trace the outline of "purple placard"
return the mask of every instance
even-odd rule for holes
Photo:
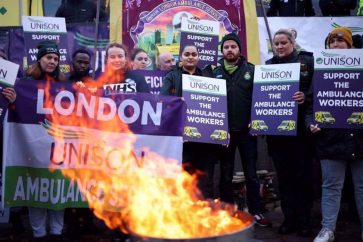
[[[140,73],[143,77],[144,76],[146,81],[150,88],[150,93],[152,94],[159,95],[162,86],[163,80],[168,71],[154,70],[138,70],[134,72],[136,72]]]
[[[297,102],[292,99],[292,95],[299,90],[300,66],[299,62],[290,64],[262,65],[255,65],[253,93],[251,111],[250,134],[267,135],[292,136],[296,135],[297,127],[298,106]]]
[[[60,54],[60,66],[62,73],[66,73],[70,72],[70,64],[68,50],[67,39],[67,35],[58,33],[59,34],[47,33],[47,35],[46,33],[47,39],[42,38],[45,34],[43,33],[36,33],[24,32],[24,38],[27,57],[27,60],[28,66],[33,64],[37,62],[36,56],[38,51],[37,47],[40,42],[47,40],[54,42],[58,45],[58,47]]]
[[[342,69],[340,70],[324,69],[326,70],[315,70],[313,84],[314,82],[314,119],[316,123],[318,123],[320,128],[333,128],[356,129],[363,129],[363,70],[359,69],[353,70],[346,70]]]
[[[70,58],[72,54],[75,50],[82,48],[88,50],[91,55],[91,62],[92,70],[96,70],[96,78],[104,71],[105,67],[105,50],[109,42],[109,30],[108,25],[104,23],[100,23],[99,28],[99,34],[97,44],[98,42],[97,48],[96,55],[93,54],[94,50],[95,34],[95,24],[90,24],[85,23],[83,24],[71,25],[70,23],[67,27],[68,54]],[[10,44],[9,59],[14,62],[21,66],[18,75],[19,79],[23,76],[23,72],[27,67],[27,60],[24,61],[24,55],[26,55],[26,51],[24,45],[24,33],[21,27],[15,27],[10,29]],[[96,65],[94,68],[94,60],[96,57]]]
[[[101,125],[103,129],[107,128],[108,122],[120,122],[120,127],[124,124],[122,118],[128,121],[128,128],[133,132],[139,134],[145,134],[175,136],[181,136],[183,129],[185,110],[185,103],[181,98],[168,96],[159,96],[145,93],[129,94],[120,94],[104,97],[101,89],[97,96],[103,98],[102,103],[105,103],[103,112],[99,113],[99,107],[94,106],[94,113],[98,114],[90,116],[83,108],[81,112],[83,116],[88,117],[90,127],[97,129]],[[16,86],[17,98],[15,102],[15,110],[10,110],[8,121],[12,122],[30,124],[38,124],[44,121],[45,118],[51,120],[52,113],[67,117],[59,111],[60,106],[66,107],[70,99],[79,100],[90,100],[90,93],[77,92],[72,83],[51,83],[49,92],[53,99],[59,102],[53,101],[49,108],[44,104],[45,94],[44,88],[47,84],[43,81],[30,81],[25,79],[19,81]],[[111,119],[107,118],[100,118],[101,116],[106,117],[112,108],[110,104],[114,107],[115,112]],[[72,113],[77,112],[78,103],[72,111]],[[95,97],[96,102],[100,105],[101,103],[99,99]],[[111,125],[109,131],[113,131]],[[92,102],[86,101],[87,105]],[[178,120],[181,122],[174,122]]]
[[[229,143],[228,126],[227,101],[225,80],[219,79],[192,76],[183,74],[183,97],[187,105],[186,120],[184,131],[184,140],[194,142],[218,144],[223,144],[227,145]],[[201,88],[196,87],[195,82],[206,84],[218,91],[200,92]],[[211,84],[216,81],[215,85]]]
[[[198,66],[199,68],[203,68],[207,65],[215,65],[217,64],[218,56],[218,38],[220,37],[213,35],[203,35],[194,33],[182,32],[181,33],[181,46],[190,45],[194,45],[197,47],[199,55],[199,59]]]
[[[289,135],[291,136],[296,135],[297,116],[298,106],[296,102],[291,99],[293,95],[299,88],[299,83],[295,82],[288,83],[284,82],[285,83],[264,83],[266,84],[258,83],[254,84],[253,93],[251,119],[251,127],[250,132],[251,134],[266,135]],[[287,90],[279,91],[273,90],[267,91],[267,89],[274,87],[284,88],[287,84],[289,86]],[[281,106],[288,106],[286,107],[279,107]]]

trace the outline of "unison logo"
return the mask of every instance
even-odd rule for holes
[[[361,64],[361,58],[357,57],[351,57],[343,55],[331,53],[328,53],[322,52],[324,58],[318,58],[316,59],[316,63],[320,65],[328,65],[337,66],[337,65],[350,67],[355,66],[360,66]]]
[[[55,31],[59,31],[60,29],[60,25],[56,23],[49,22],[45,22],[40,20],[32,19],[34,18],[29,18],[30,22],[30,28],[34,30],[40,30]]]
[[[292,73],[291,69],[290,71],[277,70],[273,68],[266,68],[262,67],[261,70],[262,70],[261,75],[262,79],[288,79],[292,78]]]
[[[187,21],[188,23],[187,28],[188,30],[192,30],[207,33],[213,33],[214,31],[214,30],[213,26],[209,26],[202,24],[195,20],[192,20],[188,19]]]
[[[219,85],[215,84],[208,83],[201,80],[199,80],[195,78],[190,78],[191,82],[190,83],[190,87],[194,89],[205,90],[211,92],[219,92],[220,90],[220,89]]]
[[[77,130],[66,129],[58,125],[54,125],[53,123],[46,119],[45,118],[44,122],[40,122],[41,126],[46,130],[48,134],[56,138],[67,139],[90,139],[91,137],[91,135],[85,131]]]

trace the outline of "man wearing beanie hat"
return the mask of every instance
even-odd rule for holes
[[[241,45],[239,37],[234,33],[230,33],[226,35],[222,38],[221,45],[221,51],[223,54],[223,48],[224,42],[228,40],[232,40],[235,41],[240,51],[241,51]]]
[[[328,38],[328,43],[330,47],[328,48],[333,49],[342,49],[351,48],[353,44],[352,36],[352,32],[349,28],[345,27],[339,27],[334,29],[329,33]],[[344,41],[346,44],[346,45],[343,43]]]
[[[218,61],[218,66],[214,69],[210,66],[206,67],[205,73],[209,72],[210,76],[217,78],[225,79],[227,87],[227,101],[230,141],[229,145],[224,151],[221,159],[220,192],[221,200],[228,203],[234,203],[234,199],[232,187],[232,183],[234,168],[235,151],[238,148],[240,155],[244,172],[245,172],[247,191],[247,205],[250,213],[254,215],[256,224],[262,226],[270,226],[271,224],[262,214],[262,206],[259,192],[260,184],[256,173],[257,151],[257,137],[249,135],[249,125],[251,113],[252,93],[254,70],[254,65],[250,64],[246,60],[241,54],[241,45],[240,38],[234,33],[229,33],[222,38],[221,45],[221,51],[224,57]]]

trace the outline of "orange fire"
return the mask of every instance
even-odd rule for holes
[[[115,120],[99,122],[75,112],[70,115],[64,116],[57,114],[47,117],[48,121],[43,123],[55,139],[55,144],[64,144],[56,147],[54,156],[56,160],[64,160],[62,172],[65,176],[76,182],[96,216],[105,221],[106,225],[113,229],[119,228],[124,232],[132,232],[144,236],[163,238],[191,238],[213,236],[234,232],[250,225],[250,221],[244,222],[234,216],[235,208],[231,206],[224,206],[220,202],[202,200],[201,194],[197,187],[197,175],[190,175],[174,160],[166,159],[150,151],[146,147],[142,156],[136,155],[133,146],[136,136],[128,129],[127,125]],[[67,139],[73,139],[72,143],[77,142],[88,152],[75,153],[76,157],[87,156],[87,162],[67,163],[60,149],[64,149]],[[89,102],[94,101],[98,102],[101,97],[83,89],[79,91]],[[46,107],[52,107],[54,101],[48,90],[46,94]],[[68,103],[61,104],[66,107]],[[58,168],[55,166],[50,169]]]

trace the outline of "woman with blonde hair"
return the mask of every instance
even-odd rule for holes
[[[298,106],[297,132],[297,136],[267,136],[268,151],[273,161],[276,170],[281,201],[281,208],[284,215],[284,220],[278,231],[281,234],[289,234],[297,231],[300,236],[306,237],[311,235],[310,216],[312,205],[312,150],[310,137],[305,127],[305,120],[306,108],[310,101],[309,96],[314,69],[314,58],[312,53],[297,50],[294,33],[289,29],[279,29],[275,34],[273,40],[274,56],[270,59],[266,61],[266,64],[277,64],[300,63],[300,71],[299,90],[291,97],[291,101],[295,101]]]

